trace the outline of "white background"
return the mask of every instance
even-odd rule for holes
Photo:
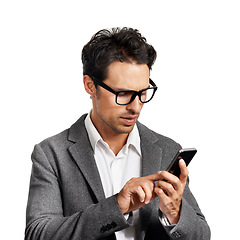
[[[240,48],[240,13],[239,1],[226,0],[176,1],[130,0],[112,1],[108,0],[94,1],[19,1],[3,0],[0,4],[0,70],[1,136],[0,211],[2,221],[0,239],[24,239],[25,215],[31,167],[30,157],[34,144],[67,128],[91,108],[91,102],[83,87],[82,80],[81,49],[98,30],[117,26],[126,26],[137,28],[157,50],[158,57],[151,74],[152,79],[157,83],[159,89],[153,101],[144,107],[140,120],[154,130],[170,137],[181,143],[183,147],[196,147],[199,151],[190,166],[190,186],[212,230],[212,239],[237,239],[239,215],[239,128],[240,116],[239,112]]]

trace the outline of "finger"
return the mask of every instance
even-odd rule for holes
[[[144,191],[141,186],[138,186],[135,191],[136,194],[138,195],[139,201],[143,203],[145,200],[145,196],[146,196]]]
[[[159,201],[162,203],[163,202],[167,202],[167,201],[169,198],[164,192],[161,188],[157,187],[156,188],[155,186],[154,191],[159,197]]]
[[[176,191],[171,183],[164,181],[159,181],[158,184],[159,188],[160,188],[165,192],[167,196],[171,197],[175,195],[176,193]]]
[[[155,174],[150,175],[143,177],[146,178],[147,180],[154,181],[152,182],[156,181],[161,180],[161,175],[160,177],[161,171],[160,171]]]
[[[156,197],[156,195],[154,191],[155,184],[154,183],[150,181],[151,182],[147,181],[149,182],[144,182],[146,183],[142,184],[142,187],[145,193],[145,199],[144,203],[147,204],[151,201],[155,199]]]
[[[161,172],[160,177],[161,175],[161,180],[159,181],[164,181],[172,184],[175,190],[179,190],[181,187],[181,183],[179,179],[179,178],[172,174],[166,171],[162,171],[164,172]]]
[[[187,179],[189,173],[185,162],[182,158],[179,162],[179,166],[181,171],[181,173],[179,177],[179,178],[182,183],[186,183]]]

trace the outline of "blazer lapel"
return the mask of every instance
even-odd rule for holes
[[[142,162],[142,176],[145,176],[157,173],[160,169],[161,168],[162,156],[162,149],[158,143],[158,139],[148,128],[141,124],[142,123],[137,122],[138,127],[141,141]]]
[[[98,201],[105,198],[105,196],[99,173],[97,167],[94,157],[92,148],[85,128],[84,121],[86,117],[86,113],[74,124],[72,126],[69,131],[69,140],[73,142],[74,143],[73,145],[69,147],[69,151],[72,156],[76,162],[80,170],[81,171],[92,190],[96,197]]]
[[[158,138],[147,128],[143,125],[138,122],[138,127],[140,135],[141,140],[142,162],[142,176],[145,176],[157,173],[161,168],[162,154],[162,150],[158,143],[157,145]],[[147,205],[146,205],[140,209],[140,218],[139,235],[140,239],[144,239],[144,236],[146,228],[149,222],[154,204],[154,202],[151,203]]]

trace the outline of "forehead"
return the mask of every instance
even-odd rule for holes
[[[138,91],[149,86],[149,69],[147,65],[145,64],[128,63],[124,62],[116,61],[111,64],[108,68],[108,72],[106,80],[104,82],[116,90],[125,90],[123,89],[130,90],[134,90]]]

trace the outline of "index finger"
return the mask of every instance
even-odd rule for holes
[[[148,175],[143,178],[147,178],[145,179],[152,181],[157,181],[161,180],[161,176],[160,175],[161,171],[157,172],[156,174]]]

